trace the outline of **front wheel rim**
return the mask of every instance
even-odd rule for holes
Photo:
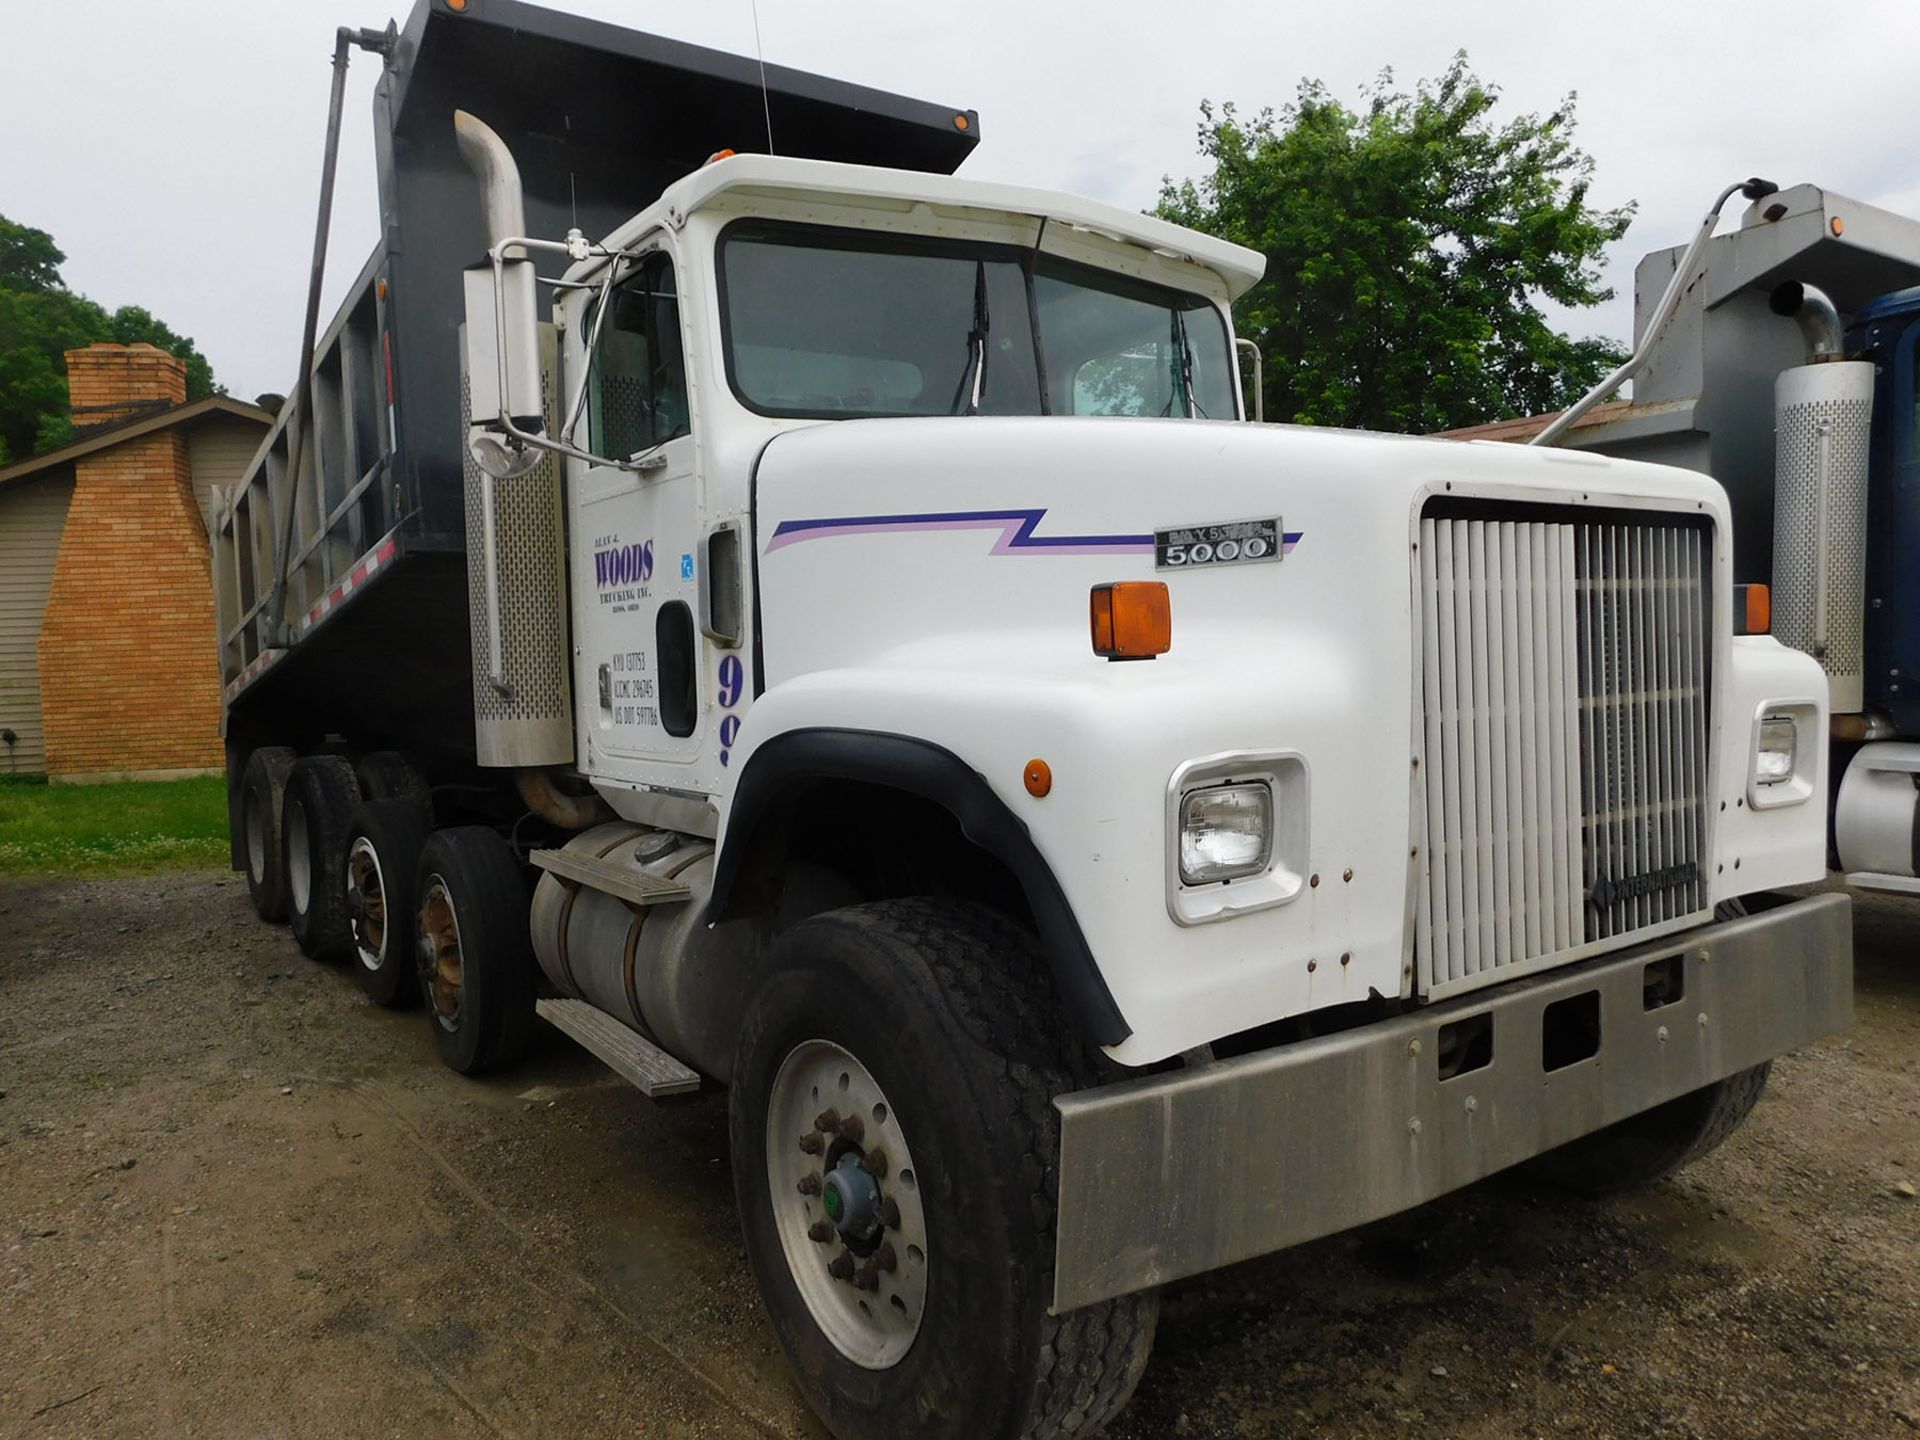
[[[363,967],[369,971],[378,971],[384,963],[387,937],[387,900],[383,874],[376,849],[365,836],[355,837],[349,851],[347,884],[356,952]]]
[[[801,1043],[788,1053],[775,1074],[767,1108],[766,1157],[773,1220],[794,1284],[816,1325],[841,1354],[860,1367],[880,1371],[898,1364],[912,1347],[926,1311],[929,1259],[925,1211],[904,1130],[879,1084],[857,1058],[835,1042],[816,1039]]]

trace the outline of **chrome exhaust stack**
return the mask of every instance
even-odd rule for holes
[[[1844,328],[1836,305],[1821,289],[1795,281],[1787,281],[1776,287],[1769,296],[1769,306],[1774,314],[1795,320],[1807,341],[1809,364],[1844,359]]]
[[[514,155],[495,130],[467,111],[454,111],[456,141],[460,155],[481,185],[487,245],[490,249],[505,240],[526,236],[523,187]]]
[[[466,320],[463,330],[464,483],[476,757],[483,766],[520,769],[530,777],[527,802],[535,811],[564,810],[541,768],[571,764],[574,759],[560,460],[548,450],[525,442],[550,433],[548,395],[555,364],[554,332],[538,320],[535,266],[526,245],[525,203],[518,167],[502,137],[473,114],[456,110],[454,125],[459,152],[479,183],[487,257],[465,272]]]
[[[1775,314],[1795,320],[1807,341],[1809,363],[1782,371],[1775,382],[1776,458],[1772,580],[1773,634],[1782,642],[1813,655],[1828,673],[1832,714],[1855,715],[1863,709],[1865,588],[1869,459],[1874,370],[1872,363],[1844,359],[1844,326],[1832,300],[1815,287],[1789,281],[1772,291],[1769,304]]]

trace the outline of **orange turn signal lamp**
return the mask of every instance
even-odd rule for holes
[[[1769,634],[1771,621],[1770,588],[1764,584],[1749,584],[1734,586],[1734,629],[1736,634],[1749,635]]]
[[[1091,645],[1095,653],[1111,660],[1151,659],[1171,649],[1171,617],[1169,589],[1163,581],[1130,581],[1094,586],[1090,596]]]

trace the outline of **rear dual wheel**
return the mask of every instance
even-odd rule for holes
[[[391,800],[406,800],[414,806],[429,827],[432,819],[432,800],[430,787],[418,769],[401,753],[391,750],[370,752],[362,756],[355,767],[361,793],[368,801]]]
[[[350,952],[356,979],[374,1004],[391,1007],[408,1004],[419,995],[413,935],[416,870],[428,837],[428,825],[418,801],[412,798],[365,800],[353,810],[348,826],[344,881],[350,933]]]
[[[286,918],[286,902],[282,850],[282,814],[286,782],[298,758],[291,747],[265,746],[251,752],[243,769],[237,819],[246,861],[249,898],[259,918],[273,923]]]
[[[749,997],[733,1069],[730,1102],[732,1165],[748,1255],[771,1319],[807,1400],[840,1440],[1061,1440],[1094,1435],[1125,1403],[1146,1363],[1157,1315],[1157,1296],[1144,1293],[1050,1316],[1059,1134],[1053,1097],[1094,1081],[1090,1059],[1071,1043],[1032,936],[977,905],[908,899],[857,906],[802,921],[774,944]]]
[[[282,815],[282,871],[285,881],[285,906],[289,925],[303,953],[316,960],[333,962],[346,954],[351,938],[344,874],[348,825],[361,796],[353,764],[339,755],[312,755],[299,760],[287,779]]]

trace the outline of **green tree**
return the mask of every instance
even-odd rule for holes
[[[1265,410],[1269,419],[1420,433],[1564,407],[1607,373],[1626,353],[1610,339],[1569,337],[1550,326],[1540,303],[1586,308],[1612,296],[1600,281],[1603,247],[1624,233],[1635,207],[1596,211],[1587,198],[1593,162],[1573,144],[1574,96],[1550,113],[1496,121],[1497,88],[1476,78],[1462,52],[1442,77],[1404,93],[1384,71],[1355,111],[1335,100],[1318,81],[1303,81],[1292,105],[1243,121],[1232,105],[1203,104],[1199,145],[1212,170],[1197,181],[1164,182],[1157,214],[1264,252],[1266,275],[1236,306],[1237,329],[1260,345],[1265,361]]]
[[[180,335],[139,306],[124,306],[113,312],[67,289],[58,270],[66,258],[48,233],[0,217],[0,464],[64,444],[73,436],[63,352],[99,342],[149,343],[185,360],[188,399],[197,399],[217,390],[210,367],[190,338]]]

